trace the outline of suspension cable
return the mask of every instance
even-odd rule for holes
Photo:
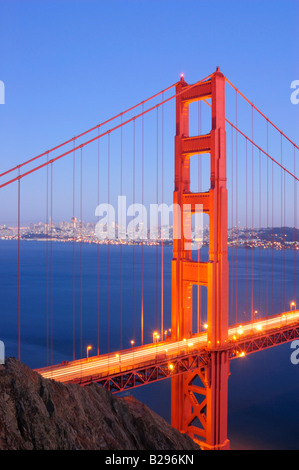
[[[0,185],[0,189],[14,182],[19,180],[32,173],[68,155],[75,150],[81,149],[82,148],[97,140],[126,125],[144,115],[150,112],[186,92],[187,91],[183,89],[182,91],[162,101],[142,112],[134,116],[106,131],[83,143],[79,145],[73,149],[69,150],[58,156],[53,158],[47,162],[43,163],[32,169],[14,178]],[[188,87],[188,91],[203,82],[210,78],[212,74],[203,79]],[[18,169],[22,164],[15,167],[14,169]],[[9,173],[12,169],[5,173]],[[42,155],[44,155],[48,152],[46,152]],[[1,177],[5,174],[0,175]],[[72,141],[73,139],[69,140]]]

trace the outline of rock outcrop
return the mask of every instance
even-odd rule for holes
[[[199,450],[198,446],[186,435],[181,434],[143,404],[132,397],[118,398],[94,383],[83,388],[75,384],[64,384],[45,379],[20,362],[13,358],[8,358],[5,365],[0,367],[0,449],[35,450],[147,450]]]

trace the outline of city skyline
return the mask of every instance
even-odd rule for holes
[[[52,226],[50,220],[48,224],[41,222],[37,224],[32,223],[27,226],[20,226],[20,240],[52,241],[85,243],[100,244],[133,245],[144,245],[155,246],[157,245],[172,246],[173,242],[173,226],[169,224],[164,231],[161,226],[156,227],[156,232],[155,237],[151,239],[151,233],[155,233],[155,230],[148,230],[144,238],[139,237],[132,239],[129,232],[119,234],[119,225],[113,223],[115,231],[115,237],[111,238],[108,236],[99,240],[96,231],[96,223],[87,222],[83,222],[81,228],[81,221],[77,220],[68,222],[66,221],[57,222],[53,221]],[[292,227],[267,227],[255,228],[236,226],[228,230],[228,247],[236,247],[274,249],[280,250],[287,249],[299,250],[299,230]],[[0,240],[18,240],[18,227],[9,227],[5,225],[0,225]],[[201,247],[208,246],[209,230],[209,226],[203,227],[203,235]],[[196,240],[194,233],[192,239]]]

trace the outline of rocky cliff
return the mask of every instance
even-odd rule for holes
[[[112,450],[198,450],[199,448],[188,436],[183,435],[173,428],[160,417],[144,405],[132,397],[118,398],[97,385],[92,384],[83,388],[75,384],[66,385],[50,380],[46,380],[23,364],[13,358],[8,358],[5,365],[0,367],[0,449],[57,450],[83,449]]]

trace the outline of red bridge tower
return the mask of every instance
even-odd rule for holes
[[[180,431],[188,434],[204,448],[211,449],[229,449],[229,442],[227,436],[227,396],[229,369],[229,357],[224,347],[228,336],[228,297],[227,212],[226,159],[225,106],[225,78],[218,68],[216,72],[207,80],[196,85],[188,85],[182,77],[176,88],[175,184],[174,203],[180,205],[181,211],[174,211],[174,230],[182,235],[173,242],[172,281],[172,335],[177,341],[190,338],[192,334],[192,285],[199,285],[207,287],[207,311],[209,363],[193,372],[183,374],[172,378],[171,403],[172,425]],[[200,204],[204,213],[209,215],[209,260],[205,262],[192,261],[190,242],[186,236],[186,227],[191,234],[191,217],[185,218],[183,209],[185,204],[195,213]],[[212,122],[210,134],[189,137],[189,103],[208,98],[212,100]],[[206,153],[210,154],[210,188],[208,192],[194,193],[190,192],[190,157],[197,154],[199,159]]]

